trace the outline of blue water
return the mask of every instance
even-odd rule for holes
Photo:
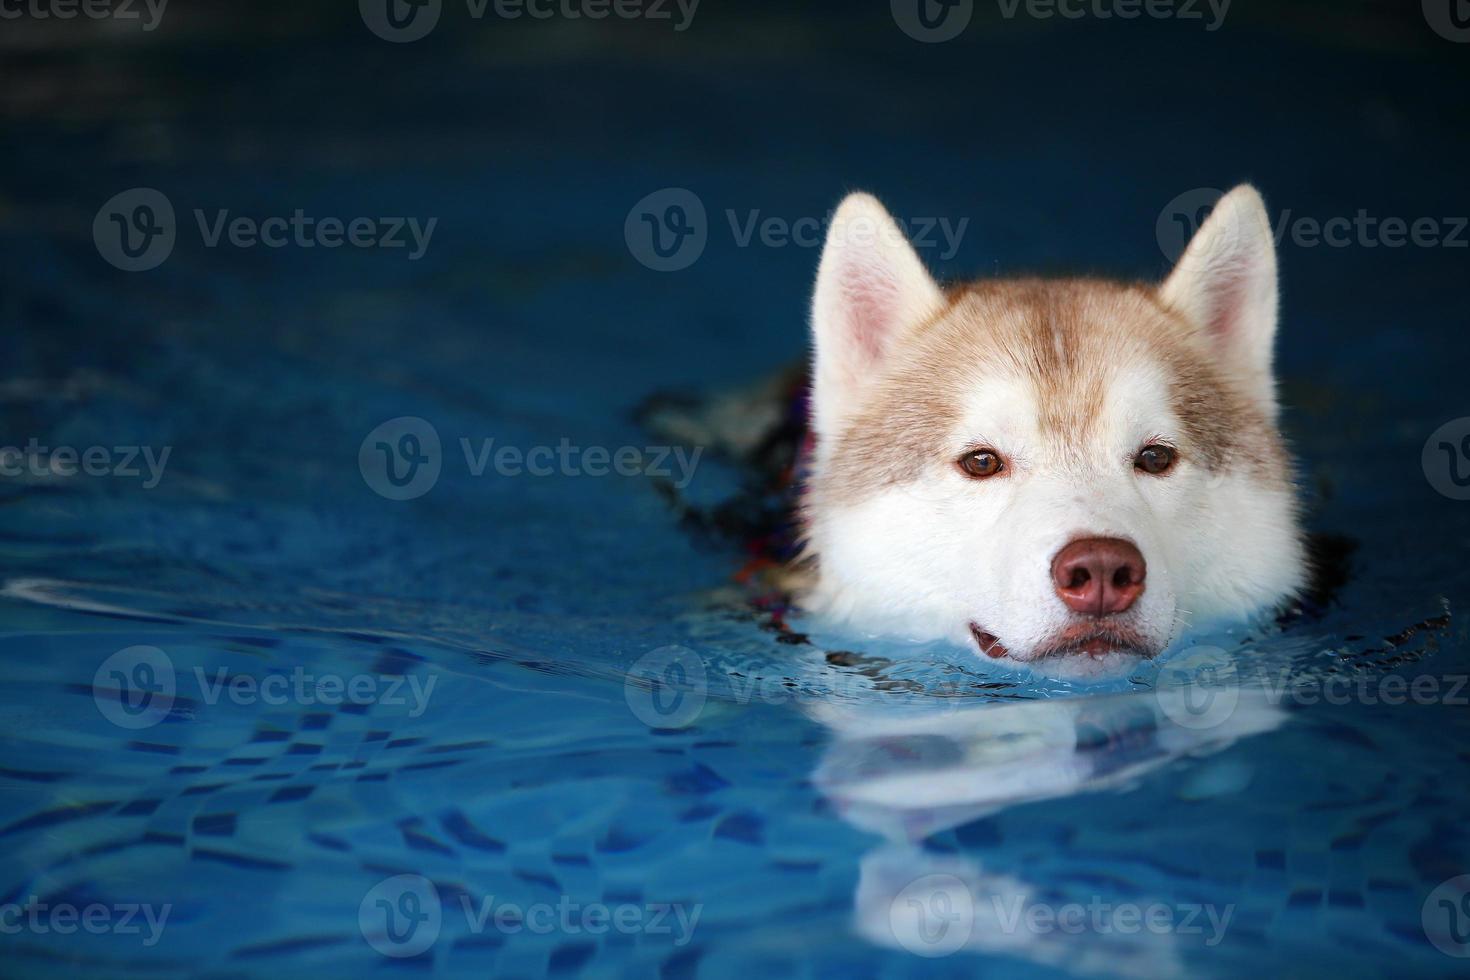
[[[1149,278],[1165,271],[1154,220],[1179,192],[1253,179],[1280,215],[1446,217],[1470,212],[1464,184],[1466,50],[1368,4],[1241,9],[1218,34],[1172,23],[976,24],[959,42],[919,46],[896,31],[883,5],[719,8],[710,0],[693,26],[465,23],[408,46],[378,42],[352,12],[186,13],[145,41],[90,33],[84,43],[7,51],[0,186],[0,445],[170,448],[161,477],[24,475],[0,479],[0,842],[0,946],[7,975],[73,977],[426,975],[631,977],[1218,976],[1265,970],[1305,976],[1452,975],[1465,967],[1434,944],[1425,917],[1470,866],[1470,716],[1467,711],[1470,504],[1437,493],[1420,459],[1430,433],[1467,413],[1465,249],[1285,246],[1280,371],[1312,529],[1356,540],[1349,581],[1322,614],[1191,637],[1164,667],[1088,688],[1007,672],[957,648],[882,643],[795,617],[790,644],[731,582],[739,549],[690,533],[647,477],[474,476],[460,445],[651,446],[633,408],[655,390],[715,391],[765,376],[800,357],[814,249],[739,245],[725,214],[820,218],[849,187],[878,190],[897,213],[971,219],[955,255],[925,254],[945,275],[1078,268]],[[397,250],[205,247],[193,209],[242,215],[438,217],[421,260]],[[180,216],[177,246],[156,270],[124,273],[101,260],[90,231],[101,202],[136,185],[161,189]],[[709,211],[708,247],[690,268],[659,274],[629,254],[623,222],[634,201],[667,186],[693,189]],[[427,421],[441,440],[438,482],[415,500],[387,500],[365,478],[358,451],[375,426],[406,415]],[[1074,933],[1000,921],[1010,904],[1165,906],[1175,928],[1128,931],[1110,912]],[[685,493],[703,505],[737,493],[741,470],[710,454]],[[627,929],[576,920],[537,928],[531,908],[622,909]],[[101,911],[93,931],[18,916],[37,907]],[[1389,676],[1434,685],[1436,696],[1385,705]],[[1179,922],[1189,907],[1231,915],[1220,935]],[[1196,693],[1235,705],[1201,723]],[[465,906],[516,911],[480,923]]]

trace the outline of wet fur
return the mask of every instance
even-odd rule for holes
[[[1253,189],[1241,188],[1221,201],[1168,281],[1158,287],[1089,279],[980,281],[940,290],[902,237],[886,230],[887,212],[866,194],[850,197],[835,215],[813,302],[815,451],[803,505],[807,606],[864,630],[968,643],[972,623],[999,636],[1012,659],[1055,659],[1057,640],[1078,626],[1049,586],[1050,559],[1070,540],[1095,534],[1128,538],[1145,553],[1151,577],[1137,608],[1100,628],[1132,630],[1146,638],[1138,653],[1157,654],[1197,620],[1250,617],[1279,605],[1303,586],[1305,571],[1291,464],[1278,429],[1271,351],[1276,325],[1276,267],[1265,209]],[[967,451],[984,446],[999,450],[1011,460],[1006,475],[979,482],[963,477],[954,463]],[[1150,440],[1175,446],[1180,463],[1164,478],[1135,473],[1131,454]],[[858,237],[851,230],[858,222],[884,233]]]

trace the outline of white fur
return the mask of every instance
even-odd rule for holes
[[[1033,660],[1038,647],[1078,619],[1055,594],[1050,572],[1052,557],[1078,537],[1118,537],[1135,543],[1148,562],[1147,586],[1126,621],[1147,639],[1145,653],[1160,652],[1198,620],[1247,617],[1279,602],[1303,584],[1304,568],[1292,490],[1232,469],[1211,473],[1185,455],[1165,478],[1141,474],[1132,465],[1133,454],[1148,441],[1176,442],[1180,427],[1163,367],[1141,358],[1107,366],[1106,398],[1089,436],[1047,434],[1039,392],[1025,378],[990,375],[967,384],[963,410],[944,454],[915,462],[912,480],[876,489],[852,504],[819,497],[807,528],[820,573],[808,602],[816,611],[866,630],[920,639],[946,638],[974,649],[971,623],[998,637],[1016,661]],[[818,439],[815,482],[828,462],[821,449],[841,431],[841,419],[863,403],[865,387],[878,361],[919,321],[934,314],[937,290],[910,247],[862,248],[839,236],[823,256],[814,305],[816,419]],[[1270,350],[1276,327],[1276,266],[1264,210],[1255,191],[1245,187],[1224,198],[1160,293],[1160,298],[1208,330],[1222,360],[1275,419]],[[1006,476],[979,482],[964,476],[953,462],[975,446],[995,447],[1010,459]],[[840,222],[882,207],[866,196],[849,199],[838,212]],[[866,315],[887,318],[855,328],[851,297],[867,297]],[[1080,655],[1081,673],[1111,668],[1128,657],[1120,653],[1091,663]],[[881,349],[853,342],[854,328],[884,339]]]

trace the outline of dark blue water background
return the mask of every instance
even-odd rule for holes
[[[370,36],[350,4],[172,11],[154,37],[96,32],[3,49],[5,151],[0,157],[0,444],[172,447],[164,479],[25,477],[0,480],[0,835],[4,902],[170,906],[163,938],[24,931],[0,936],[13,976],[560,975],[658,977],[1142,974],[1450,975],[1460,964],[1429,944],[1420,916],[1432,888],[1470,870],[1470,721],[1457,704],[1272,704],[1204,734],[1170,723],[1144,674],[1091,692],[995,671],[961,649],[883,645],[802,622],[813,643],[786,645],[726,589],[739,554],[691,538],[645,478],[472,476],[458,444],[647,446],[632,409],[655,389],[713,390],[759,378],[801,357],[814,248],[740,246],[726,216],[822,217],[849,188],[878,191],[897,214],[970,219],[957,254],[925,256],[945,276],[1076,269],[1153,279],[1168,269],[1154,226],[1181,192],[1254,180],[1280,218],[1464,216],[1466,49],[1377,4],[1239,4],[1220,32],[1181,22],[1007,22],[982,14],[960,41],[923,46],[899,33],[883,3],[788,6],[705,2],[688,32],[655,23],[473,22],[455,7],[430,39],[398,46]],[[1281,246],[1285,301],[1279,363],[1312,528],[1357,540],[1350,581],[1322,617],[1201,637],[1259,676],[1450,678],[1470,673],[1465,621],[1470,505],[1435,492],[1420,462],[1424,443],[1442,423],[1467,414],[1467,249],[1303,246]],[[1225,939],[1008,936],[935,960],[915,956],[882,927],[896,890],[931,872],[1045,901],[1200,903],[1235,909]],[[438,217],[422,260],[396,250],[204,247],[193,209],[213,214]],[[452,915],[460,900],[701,906],[693,936],[472,931]],[[200,676],[288,677],[295,671],[435,683],[427,707],[211,701]],[[126,274],[98,257],[91,222],[108,197],[137,185],[161,189],[180,215],[177,247],[157,270]],[[633,202],[663,187],[689,187],[708,209],[708,247],[687,270],[659,274],[629,254],[623,224]],[[357,454],[370,429],[400,415],[428,419],[444,444],[439,482],[413,501],[384,500],[365,484]],[[438,941],[416,958],[383,957],[363,937],[359,906],[378,882],[403,873],[432,880],[447,910]],[[628,705],[628,666],[668,644],[694,651],[708,671],[708,703],[691,726],[651,729]],[[178,686],[166,718],[132,730],[104,718],[93,677],[110,655],[142,644],[164,652]],[[870,811],[852,795],[913,762],[969,801],[951,809],[912,799]],[[730,495],[740,473],[711,457],[688,492],[706,502]],[[1052,711],[1051,700],[1096,696],[1092,721]],[[967,721],[924,735],[912,719],[941,709]],[[886,659],[878,666],[828,661],[833,649]]]

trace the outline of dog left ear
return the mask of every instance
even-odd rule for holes
[[[887,210],[871,195],[856,193],[847,196],[834,214],[820,263],[811,311],[814,356],[813,377],[813,424],[819,447],[830,446],[843,421],[861,402],[862,394],[898,335],[939,312],[946,302],[943,293]]]
[[[1159,290],[1159,299],[1206,331],[1227,367],[1238,374],[1273,418],[1276,412],[1273,354],[1278,316],[1278,272],[1273,234],[1265,204],[1254,187],[1242,184],[1223,197],[1192,239],[1172,273]]]

